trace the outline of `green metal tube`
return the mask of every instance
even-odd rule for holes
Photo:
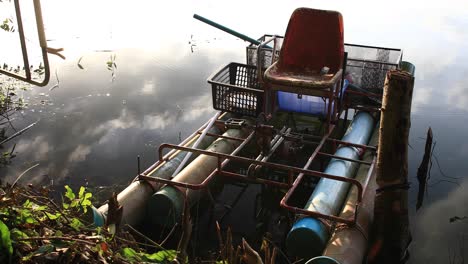
[[[259,45],[262,43],[257,40],[256,40],[238,32],[228,28],[215,22],[203,17],[196,14],[194,14],[194,18],[208,24],[221,30],[237,37],[245,41],[247,41],[255,45]]]

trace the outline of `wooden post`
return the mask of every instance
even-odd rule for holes
[[[369,263],[403,263],[407,257],[407,248],[412,239],[409,228],[408,207],[408,196],[407,191],[409,187],[408,182],[408,139],[410,127],[410,117],[414,78],[411,73],[400,70],[392,70],[387,73],[384,89],[381,116],[377,163],[377,171],[376,180],[378,187],[375,200],[374,213],[375,214],[371,246],[368,257]]]

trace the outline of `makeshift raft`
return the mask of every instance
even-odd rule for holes
[[[339,12],[300,8],[292,14],[284,37],[269,35],[254,40],[197,15],[196,18],[251,42],[247,49],[247,64],[230,63],[207,79],[212,88],[213,107],[220,111],[179,145],[163,144],[158,148],[159,160],[143,172],[138,174],[133,182],[116,197],[123,208],[122,222],[134,226],[144,223],[171,227],[181,222],[185,206],[194,206],[204,195],[215,199],[210,186],[215,180],[223,179],[236,183],[258,184],[282,192],[279,205],[284,215],[292,218],[284,243],[290,257],[300,257],[312,263],[361,263],[365,255],[370,224],[373,218],[372,210],[375,193],[374,173],[382,92],[386,71],[400,68],[403,51],[396,49],[343,43],[343,18]],[[95,224],[105,225],[109,205],[104,205],[95,211]]]

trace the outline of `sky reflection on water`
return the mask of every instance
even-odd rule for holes
[[[155,147],[164,142],[176,143],[197,128],[213,114],[210,90],[205,79],[219,67],[231,61],[244,61],[245,43],[191,18],[195,12],[253,37],[258,37],[265,33],[283,34],[292,11],[299,6],[338,10],[344,15],[345,42],[403,48],[404,58],[416,65],[416,78],[412,110],[412,123],[410,139],[409,171],[411,183],[410,209],[414,240],[411,249],[411,263],[448,263],[450,253],[459,248],[458,235],[467,235],[468,222],[449,223],[450,216],[468,216],[467,197],[468,145],[464,139],[468,130],[468,64],[468,8],[464,1],[405,1],[386,3],[374,1],[335,1],[331,2],[289,1],[172,1],[162,4],[157,1],[66,1],[50,0],[43,2],[44,16],[50,47],[65,47],[66,62],[52,56],[52,78],[48,87],[36,88],[24,94],[30,100],[30,107],[24,111],[24,119],[19,119],[14,123],[19,129],[39,119],[35,127],[16,140],[18,156],[10,167],[0,172],[0,177],[11,181],[21,172],[33,164],[41,164],[23,180],[37,182],[62,181],[79,185],[87,181],[93,185],[123,184],[131,180],[136,172],[136,155],[142,155],[142,168],[150,165],[156,158]],[[434,162],[431,174],[432,184],[442,180],[456,181],[460,186],[446,181],[429,187],[425,205],[416,214],[415,205],[417,188],[416,171],[422,158],[426,131],[431,125],[437,142],[435,153],[445,174],[459,179],[455,180],[444,177]],[[104,63],[115,53],[117,68],[114,82]],[[59,80],[59,87],[49,91],[56,83],[55,70]],[[83,71],[76,64],[80,58]]]

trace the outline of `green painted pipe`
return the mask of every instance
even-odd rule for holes
[[[247,41],[251,43],[252,44],[257,45],[257,46],[261,44],[261,42],[255,39],[249,37],[245,35],[226,27],[208,19],[196,14],[194,14],[194,18],[208,24],[221,30],[237,37],[245,41]],[[266,45],[265,47],[270,49],[272,48]]]

